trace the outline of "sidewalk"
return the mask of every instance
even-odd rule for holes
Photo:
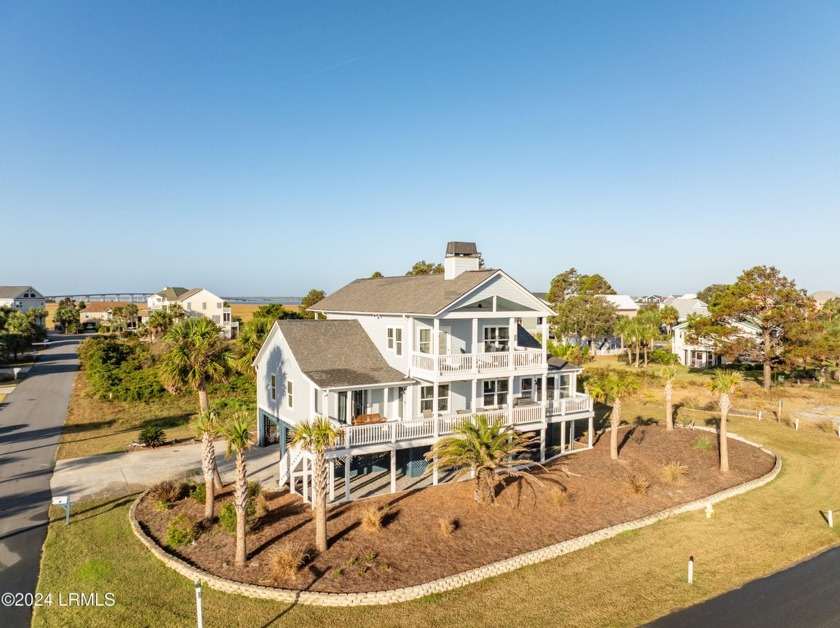
[[[201,474],[201,443],[155,449],[57,461],[51,481],[51,495],[69,495],[72,501],[96,498],[120,496],[141,491],[163,480],[189,478]],[[277,487],[278,477],[279,449],[275,447],[254,447],[246,452],[247,467],[249,480],[257,480],[267,487]],[[234,482],[235,477],[235,458],[225,459],[224,455],[226,444],[223,439],[215,442],[217,463],[224,483]]]

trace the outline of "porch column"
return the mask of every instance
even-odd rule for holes
[[[476,412],[478,406],[477,397],[477,380],[472,378],[471,383],[471,390],[472,396],[470,404],[470,409],[473,414]]]
[[[542,349],[542,358],[541,363],[545,363],[547,359],[547,347],[549,331],[548,330],[548,318],[544,316],[541,320],[541,327]]]
[[[473,317],[472,321],[471,332],[472,332],[471,341],[470,354],[475,354],[479,353],[478,346],[478,319]],[[477,361],[474,356],[471,359],[471,368],[472,372],[477,372]]]
[[[509,368],[514,369],[515,368],[514,357],[514,352],[515,346],[518,340],[516,319],[510,316],[509,321]]]
[[[437,486],[439,482],[439,473],[437,464],[438,458],[436,455],[433,459],[433,486]]]
[[[546,459],[546,442],[547,430],[548,429],[544,428],[540,430],[540,462],[544,463]]]
[[[393,447],[390,452],[390,490],[392,494],[396,492],[396,451]]]
[[[344,484],[345,494],[344,501],[349,502],[351,498],[351,489],[350,485],[351,473],[351,462],[352,456],[348,454],[345,457],[345,473]]]
[[[331,502],[335,500],[335,460],[331,458],[328,464],[329,470],[329,501]]]
[[[433,319],[432,349],[433,363],[434,365],[433,370],[435,383],[437,383],[437,378],[440,370],[439,349],[440,322],[438,318]],[[435,400],[435,406],[434,411],[437,412],[437,404]]]
[[[513,416],[513,405],[514,383],[514,376],[510,375],[508,378],[508,398],[507,407],[508,423],[513,425],[514,421]],[[512,362],[512,353],[511,355],[511,364]]]
[[[564,420],[561,423],[561,440],[560,447],[561,453],[565,452],[566,448],[566,434],[568,427],[568,422]]]

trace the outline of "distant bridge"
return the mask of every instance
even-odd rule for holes
[[[148,297],[156,293],[134,292],[111,292],[109,293],[67,294],[61,295],[45,296],[46,301],[58,302],[64,299],[69,298],[75,301],[96,302],[119,302],[146,303]],[[259,296],[233,297],[221,297],[229,303],[262,305],[275,303],[287,305],[298,305],[301,301],[301,297],[290,296],[286,297]]]

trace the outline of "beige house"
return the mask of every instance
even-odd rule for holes
[[[149,311],[169,309],[172,304],[179,304],[188,317],[203,316],[211,320],[222,328],[224,336],[228,338],[236,337],[238,330],[238,322],[232,321],[231,309],[223,299],[203,288],[188,289],[181,287],[167,287],[147,298],[147,303]]]

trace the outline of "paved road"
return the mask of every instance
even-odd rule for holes
[[[797,565],[764,578],[750,582],[741,588],[659,619],[648,625],[655,628],[685,628],[718,626],[759,627],[763,628],[784,627],[840,627],[840,547],[835,547]]]
[[[49,504],[51,500],[50,485],[55,453],[70,398],[74,376],[78,368],[77,349],[82,337],[56,336],[33,369],[0,406],[0,592],[32,593],[36,589],[41,551],[45,538]],[[0,623],[5,627],[30,626],[32,609],[22,607],[0,608]]]

